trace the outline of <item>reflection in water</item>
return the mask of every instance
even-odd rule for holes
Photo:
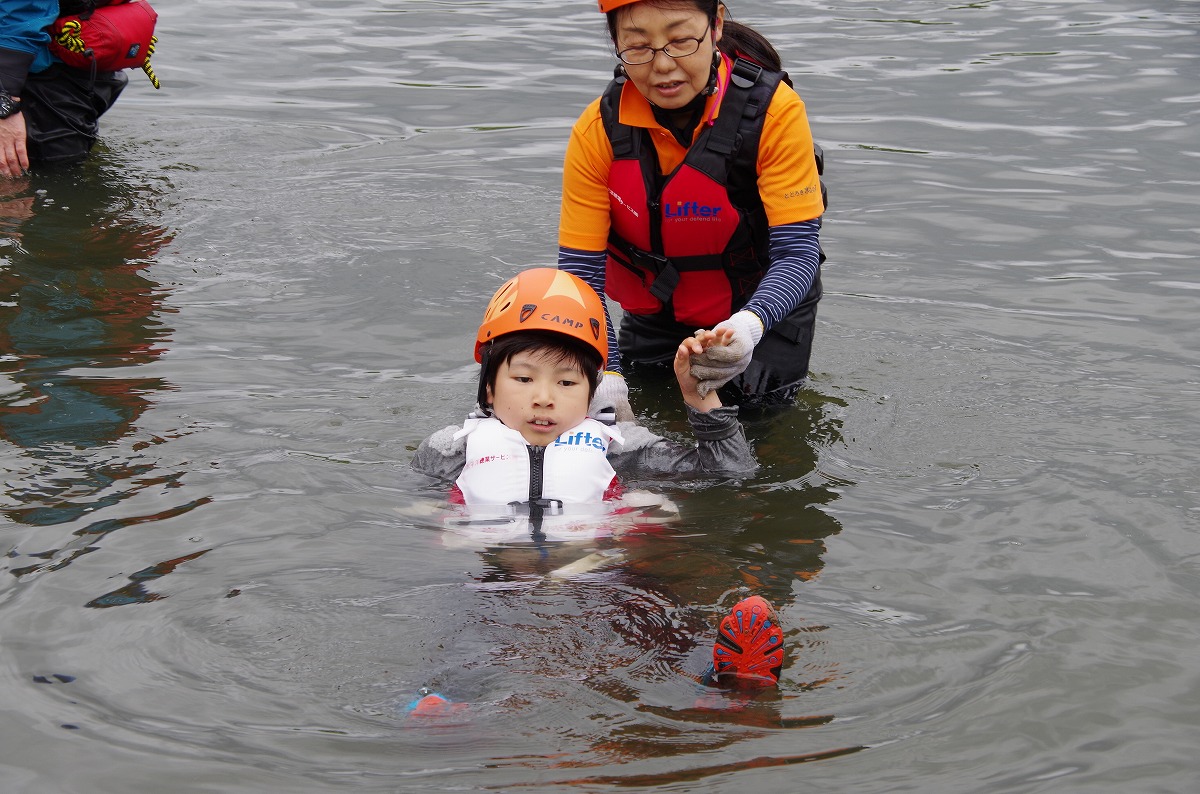
[[[89,602],[86,606],[96,608],[104,608],[135,603],[147,603],[165,597],[146,589],[145,583],[163,576],[174,571],[177,566],[200,557],[207,553],[211,549],[204,549],[192,554],[159,563],[136,572],[130,575],[130,584],[101,596]]]
[[[5,236],[8,250],[0,277],[0,292],[5,302],[0,312],[0,348],[6,352],[1,371],[11,379],[0,416],[0,436],[28,450],[62,444],[78,448],[101,445],[125,435],[148,405],[148,395],[167,386],[156,378],[110,376],[103,370],[147,363],[159,357],[169,330],[161,322],[163,291],[142,272],[169,238],[167,231],[130,218],[121,205],[111,206],[102,186],[81,181],[69,187],[70,206],[62,206],[46,189],[0,202],[0,230]]]
[[[689,541],[689,548],[673,559],[663,559],[660,576],[677,569],[679,575],[671,575],[673,586],[693,603],[732,602],[737,598],[721,599],[721,594],[737,588],[764,596],[779,608],[786,608],[795,598],[795,584],[815,578],[822,569],[826,538],[841,531],[840,523],[826,510],[837,498],[841,488],[853,484],[830,476],[818,469],[819,452],[841,444],[841,400],[810,390],[803,391],[794,406],[785,411],[773,410],[765,413],[741,412],[741,417],[762,468],[755,478],[745,483],[720,484],[692,496],[693,512],[704,517],[695,519],[707,533],[702,545]],[[690,434],[673,378],[644,378],[634,399],[638,406],[676,406],[653,415],[656,426],[685,438]],[[711,560],[696,559],[696,553],[707,553]],[[660,484],[638,483],[639,487],[658,488]]]
[[[700,781],[731,773],[748,770],[784,766],[836,758],[864,750],[864,746],[852,746],[825,751],[790,755],[763,756],[747,760],[652,774],[602,775],[560,782],[573,785],[606,785],[630,787],[646,787]],[[701,754],[711,750],[711,746],[701,744],[688,749],[691,753]]]
[[[0,437],[18,451],[20,470],[7,484],[3,514],[16,523],[39,527],[67,524],[116,506],[148,487],[177,487],[180,473],[163,473],[131,453],[116,450],[117,442],[131,434],[156,393],[170,387],[163,379],[130,371],[158,359],[171,332],[162,321],[166,291],[146,274],[171,234],[146,220],[128,186],[129,175],[93,163],[85,168],[55,172],[5,184],[10,194],[0,197],[0,424]],[[17,577],[60,569],[97,548],[95,542],[112,530],[191,510],[195,503],[146,515],[97,520],[74,532],[74,538],[62,547],[23,554],[45,562],[9,569]],[[14,549],[9,558],[23,556]]]
[[[625,485],[668,494],[683,507],[679,526],[653,524],[585,544],[536,542],[495,545],[480,552],[483,565],[473,584],[483,616],[478,622],[487,651],[449,663],[439,686],[453,695],[488,699],[522,681],[543,689],[535,696],[516,697],[515,702],[555,698],[554,689],[581,685],[598,694],[620,715],[608,720],[593,716],[586,755],[542,760],[552,768],[582,768],[651,759],[688,758],[773,732],[828,725],[833,714],[803,714],[804,693],[839,682],[837,663],[818,660],[808,652],[819,644],[824,626],[805,624],[798,594],[822,569],[826,538],[841,531],[837,520],[826,511],[844,484],[818,471],[818,451],[840,442],[840,401],[810,392],[791,411],[751,420],[748,430],[755,443],[764,472],[746,483],[719,483],[680,493],[680,483],[639,481]],[[703,678],[718,616],[750,592],[766,596],[783,612],[789,654],[780,687],[763,690],[724,690],[707,685]],[[647,776],[609,777],[571,781],[613,785],[646,785],[697,780],[742,769],[797,764],[863,750],[856,746],[758,758],[738,763]],[[683,409],[650,417],[653,426],[686,435]],[[670,405],[667,392],[658,400],[650,383],[641,392],[644,404]],[[484,682],[469,683],[463,669],[491,669]],[[578,571],[579,558],[596,560],[593,568]],[[565,565],[577,571],[573,577],[557,575]]]

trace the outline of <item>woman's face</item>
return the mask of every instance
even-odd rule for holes
[[[658,6],[645,2],[636,2],[616,10],[616,51],[621,52],[632,47],[662,48],[672,42],[680,42],[680,46],[693,44],[683,40],[703,38],[697,51],[689,56],[673,58],[660,51],[655,53],[652,62],[638,65],[625,65],[626,74],[641,94],[654,105],[667,110],[678,109],[687,105],[708,86],[716,43],[722,36],[724,5],[719,6],[715,23],[710,30],[707,15],[691,4]]]

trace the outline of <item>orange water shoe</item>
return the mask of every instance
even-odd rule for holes
[[[760,596],[751,596],[737,603],[720,622],[718,636],[713,649],[713,670],[718,681],[768,686],[778,683],[784,657],[783,634],[774,611],[770,604]]]

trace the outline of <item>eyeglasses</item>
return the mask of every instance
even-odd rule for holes
[[[707,36],[701,36],[693,38],[682,38],[668,42],[665,46],[657,48],[646,46],[631,47],[616,53],[617,57],[624,63],[628,65],[642,65],[650,63],[654,60],[658,52],[662,52],[673,59],[677,59],[689,56],[696,53]]]

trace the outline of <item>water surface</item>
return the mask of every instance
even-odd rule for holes
[[[746,483],[636,482],[679,505],[678,522],[591,543],[479,548],[446,542],[437,502],[443,491],[407,469],[415,444],[470,408],[472,331],[488,295],[516,269],[553,263],[561,157],[573,118],[602,89],[613,62],[592,3],[324,0],[261,8],[216,1],[159,6],[158,93],[140,75],[104,122],[104,143],[82,169],[37,174],[0,190],[0,548],[6,553],[0,587],[0,773],[5,791],[250,791],[533,789],[796,790],[1010,792],[1185,791],[1196,782],[1200,718],[1194,611],[1200,591],[1196,330],[1200,15],[1189,2],[737,2],[731,10],[778,45],[826,152],[831,203],[823,235],[828,261],[811,385],[785,415],[747,421],[764,469]],[[696,683],[719,611],[752,590],[777,602],[794,652],[778,691],[754,699],[707,690]],[[669,387],[640,383],[632,402],[652,430],[686,438],[684,417]],[[413,725],[402,712],[423,685],[470,705],[451,720]],[[597,551],[612,562],[572,578],[547,574]]]

